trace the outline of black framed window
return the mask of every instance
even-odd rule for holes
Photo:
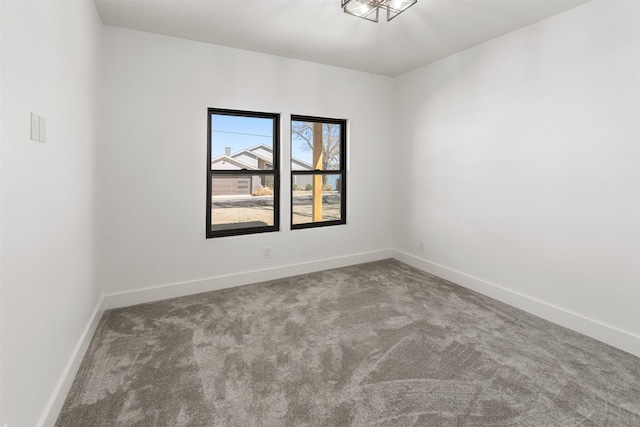
[[[210,108],[208,112],[207,188],[206,238],[276,231],[279,230],[279,128],[279,114]]]
[[[346,223],[346,120],[292,115],[291,120],[291,229],[297,229],[344,224]]]

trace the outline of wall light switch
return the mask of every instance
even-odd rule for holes
[[[46,119],[43,117],[39,117],[39,141],[43,143],[47,142],[46,141]]]
[[[40,117],[36,114],[35,113],[31,113],[30,139],[35,141],[39,141],[40,137]]]

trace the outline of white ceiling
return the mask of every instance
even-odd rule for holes
[[[104,24],[304,60],[390,76],[398,75],[574,7],[590,0],[421,0],[389,23],[383,16],[377,24],[342,13],[339,0],[95,0],[99,14]]]

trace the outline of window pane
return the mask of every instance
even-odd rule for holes
[[[292,170],[342,170],[341,163],[341,124],[335,123],[324,123],[305,121],[297,121],[293,120],[291,126],[291,137],[292,145],[291,149],[292,157]]]
[[[293,174],[292,199],[292,225],[329,221],[342,220],[342,196],[340,193],[341,186],[340,182],[342,174],[318,175],[299,175]]]
[[[212,231],[270,226],[274,225],[274,174],[250,175],[212,175],[211,226]]]
[[[217,114],[211,114],[211,146],[212,170],[269,170],[273,169],[273,148],[274,138],[273,131],[274,119],[268,118],[240,116]]]
[[[208,132],[207,181],[206,238],[279,231],[279,164],[278,160],[279,138],[279,115],[274,113],[208,108]]]

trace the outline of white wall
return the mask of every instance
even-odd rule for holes
[[[0,424],[4,419],[2,405],[3,400],[2,395],[2,389],[1,384],[3,383],[2,370],[2,328],[2,263],[0,262]],[[3,128],[1,124],[3,98],[2,97],[3,90],[2,89],[2,32],[2,20],[3,12],[2,1],[0,1],[0,166],[2,163],[2,130]],[[2,190],[1,171],[0,173],[0,260],[2,259],[2,212]]]
[[[333,264],[316,261],[368,253],[375,257],[390,257],[391,239],[391,173],[383,168],[392,154],[393,80],[386,77],[267,55],[112,27],[105,27],[103,50],[103,107],[99,168],[100,276],[106,295],[244,273],[255,270],[276,269],[244,277],[253,281],[298,271],[280,267],[302,264],[314,269]],[[350,120],[347,225],[295,231],[290,231],[288,163],[283,161],[281,232],[245,236],[205,239],[207,106],[282,113],[282,160],[289,158],[289,114],[298,114],[343,118]],[[262,249],[267,246],[272,248],[272,259],[263,260]],[[223,279],[212,286],[226,286],[240,282]],[[117,304],[138,301],[126,298]],[[368,259],[366,255],[351,260]]]
[[[385,256],[393,243],[397,257],[543,315],[623,348],[640,334],[640,154],[640,41],[638,5],[617,2],[587,4],[395,79],[111,27],[101,29],[92,2],[1,2],[2,135],[0,225],[2,234],[1,369],[0,422],[14,427],[36,425],[58,389],[102,293],[121,295],[110,302],[123,305],[140,299],[184,292],[251,281],[348,262]],[[348,225],[311,230],[289,231],[289,182],[283,178],[282,232],[205,240],[206,108],[210,106],[282,113],[285,142],[289,113],[350,119]],[[42,144],[28,140],[28,121],[31,110],[47,118],[49,142]],[[191,282],[163,295],[144,289]],[[395,176],[385,170],[389,158],[395,157]],[[264,246],[272,247],[272,259],[261,259]],[[425,239],[425,252],[418,250],[417,239]],[[285,143],[281,156],[287,160],[290,148]],[[556,312],[577,314],[562,319]]]
[[[100,293],[94,277],[94,153],[96,137],[97,67],[100,23],[92,1],[68,2],[2,1],[2,162],[1,166],[2,290],[1,323],[2,333],[1,390],[2,424],[7,423],[11,427],[29,427],[37,425],[68,366],[78,340],[98,303]],[[45,144],[29,140],[30,111],[46,117],[48,140]]]
[[[395,80],[395,149],[394,246],[400,258],[640,355],[640,41],[639,4],[635,2],[592,2],[401,76]],[[418,250],[418,238],[425,240],[425,251]]]

